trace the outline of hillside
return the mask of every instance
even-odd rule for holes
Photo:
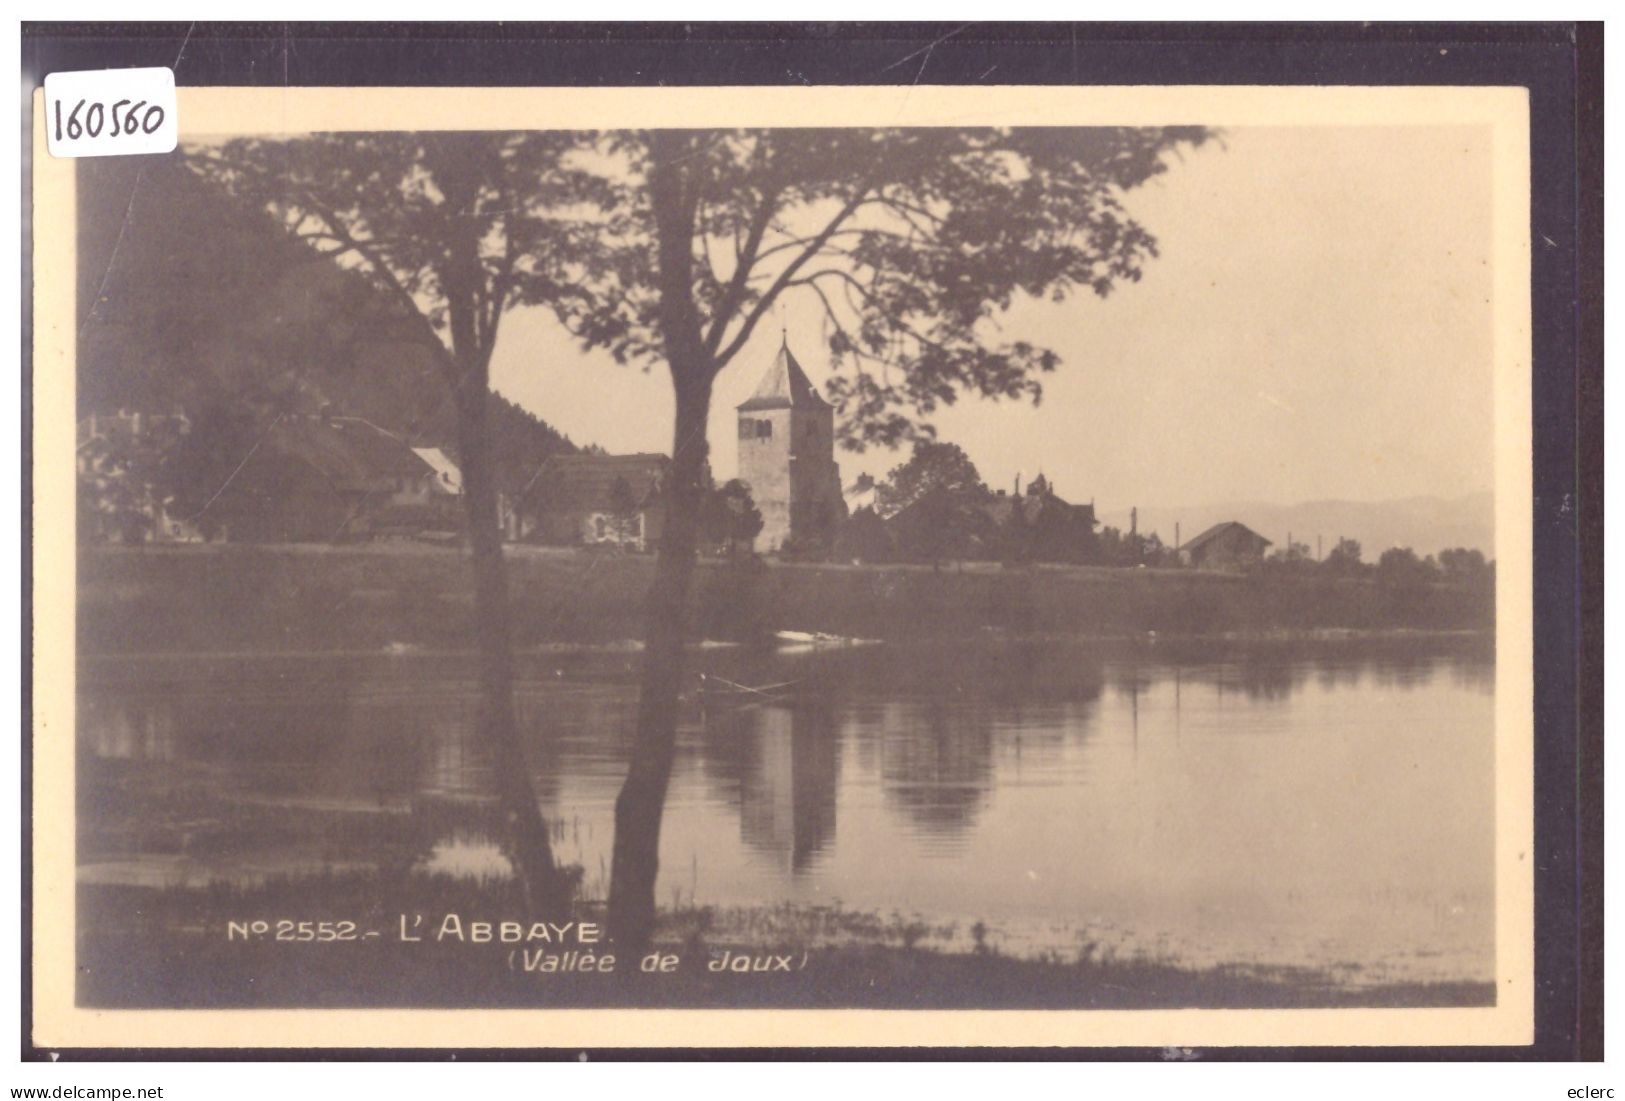
[[[1289,536],[1314,551],[1317,535],[1328,552],[1342,536],[1360,541],[1366,562],[1374,561],[1383,549],[1408,546],[1421,555],[1436,554],[1444,548],[1463,547],[1481,549],[1487,557],[1494,558],[1494,497],[1486,492],[1451,498],[1425,496],[1370,502],[1328,500],[1286,505],[1262,502],[1230,502],[1194,507],[1140,507],[1139,530],[1143,533],[1156,532],[1166,543],[1173,544],[1176,522],[1182,538],[1188,540],[1215,523],[1237,519],[1282,547]],[[1129,524],[1129,509],[1102,511],[1100,522],[1127,531]]]
[[[223,408],[261,423],[277,412],[331,410],[365,418],[420,445],[455,449],[455,415],[426,338],[415,323],[364,278],[292,240],[268,214],[238,208],[191,175],[176,157],[82,161],[78,173],[80,295],[79,416],[118,410],[185,411],[194,422]],[[500,467],[528,472],[551,453],[579,449],[551,426],[495,394],[491,413]]]

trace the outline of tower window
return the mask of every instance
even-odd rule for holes
[[[757,421],[757,437],[765,439],[772,437],[772,421],[764,419]]]

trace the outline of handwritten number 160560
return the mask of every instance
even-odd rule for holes
[[[95,138],[101,136],[104,128],[111,137],[140,133],[152,134],[163,124],[165,110],[159,105],[148,105],[147,100],[118,100],[109,107],[100,102],[91,102],[81,99],[71,110],[64,121],[62,100],[55,101],[55,140],[76,140],[84,136]]]

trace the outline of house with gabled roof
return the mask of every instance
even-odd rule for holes
[[[442,447],[414,447],[412,451],[433,470],[435,476],[431,484],[436,495],[457,497],[462,495],[462,471]]]
[[[1198,568],[1231,570],[1243,568],[1262,559],[1272,541],[1255,532],[1238,521],[1228,521],[1216,524],[1181,545],[1178,550],[1181,563]]]
[[[334,542],[460,530],[461,518],[454,497],[437,490],[442,475],[400,437],[361,417],[320,415],[286,415],[273,422],[203,511],[211,529],[221,531],[227,540],[245,542]]]
[[[557,545],[612,545],[643,551],[658,545],[664,521],[663,490],[670,476],[670,458],[654,453],[619,455],[580,453],[553,455],[540,465],[505,517],[508,538]]]

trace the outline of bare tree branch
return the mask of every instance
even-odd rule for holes
[[[785,287],[825,244],[829,239],[864,201],[870,187],[866,182],[831,220],[821,232],[813,238],[808,248],[785,268],[748,314],[739,332],[715,358],[718,366],[726,364],[747,342],[756,325],[767,312]]]
[[[742,251],[738,255],[734,273],[713,317],[704,341],[707,352],[715,356],[727,327],[743,301],[750,277],[760,259],[757,251],[772,219],[780,189],[770,188],[763,192],[759,205],[752,217]]]

